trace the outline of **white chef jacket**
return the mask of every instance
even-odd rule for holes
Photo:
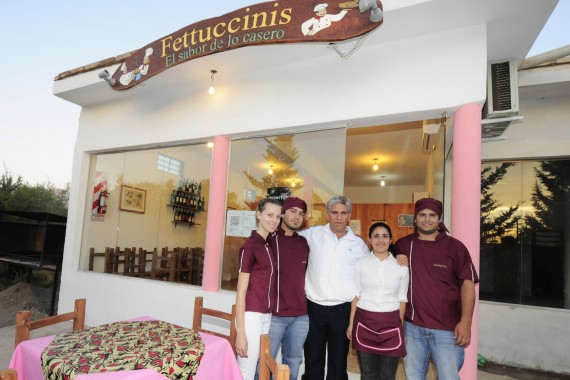
[[[397,261],[391,254],[384,260],[379,259],[371,252],[368,256],[361,259],[356,263],[355,284],[358,298],[357,307],[372,312],[390,312],[400,309],[400,302],[407,302],[407,294],[409,283],[409,274],[408,267],[398,265]]]
[[[306,295],[309,300],[321,305],[330,306],[352,301],[356,294],[355,281],[355,274],[356,262],[369,254],[368,247],[361,238],[353,234],[350,229],[346,227],[347,233],[339,239],[331,230],[329,224],[322,226],[316,226],[300,231],[300,235],[306,238],[310,248],[308,266],[306,273],[305,286]]]

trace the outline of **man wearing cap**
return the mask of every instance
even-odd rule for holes
[[[307,314],[307,301],[305,291],[305,275],[309,253],[309,247],[306,239],[295,232],[302,226],[307,208],[305,201],[296,197],[286,197],[282,207],[282,221],[277,233],[268,241],[276,254],[277,266],[276,294],[277,298],[273,308],[269,333],[271,344],[271,355],[276,357],[280,347],[282,355],[282,362],[290,367],[290,380],[297,380],[299,368],[303,358],[303,347],[309,328],[309,318]]]
[[[405,254],[409,258],[410,276],[410,284],[404,325],[407,355],[404,360],[406,377],[410,379],[425,379],[430,357],[434,360],[439,379],[459,379],[459,372],[464,362],[464,347],[469,346],[471,334],[471,324],[475,301],[475,285],[479,280],[468,251],[464,244],[449,235],[447,230],[441,221],[442,211],[442,202],[432,198],[422,198],[415,203],[415,232],[398,240],[395,246],[397,253]]]

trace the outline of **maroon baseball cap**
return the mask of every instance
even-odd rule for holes
[[[421,211],[425,209],[429,209],[437,214],[439,218],[441,218],[443,209],[442,204],[439,200],[432,198],[423,198],[416,201],[415,206],[415,211],[414,216],[418,216],[416,215]]]
[[[289,209],[293,207],[297,207],[301,209],[305,214],[307,210],[307,205],[305,201],[297,197],[293,197],[291,196],[286,198],[284,202],[281,210],[283,214]]]

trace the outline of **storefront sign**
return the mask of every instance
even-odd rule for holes
[[[380,15],[377,22],[371,22],[371,10],[360,13],[358,0],[324,2],[301,0],[286,0],[261,3],[240,9],[219,17],[203,20],[153,42],[133,53],[124,61],[113,75],[116,83],[111,87],[116,90],[126,90],[171,67],[204,56],[247,46],[269,44],[311,42],[327,42],[347,40],[369,32],[382,24],[383,20],[380,1],[372,2],[377,6],[376,13]]]

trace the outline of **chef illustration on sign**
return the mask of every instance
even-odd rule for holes
[[[314,12],[317,14],[312,18],[304,22],[301,26],[302,32],[304,36],[310,36],[314,35],[320,31],[320,30],[328,28],[334,22],[339,21],[347,14],[348,10],[344,9],[339,13],[335,15],[327,14],[328,3],[321,3],[314,8]]]
[[[122,74],[119,80],[121,84],[126,86],[133,80],[137,81],[141,79],[145,75],[147,74],[150,64],[150,57],[153,53],[153,48],[149,48],[145,50],[145,55],[143,59],[143,64],[137,67],[133,70],[129,72],[125,63],[122,64],[121,67]]]

